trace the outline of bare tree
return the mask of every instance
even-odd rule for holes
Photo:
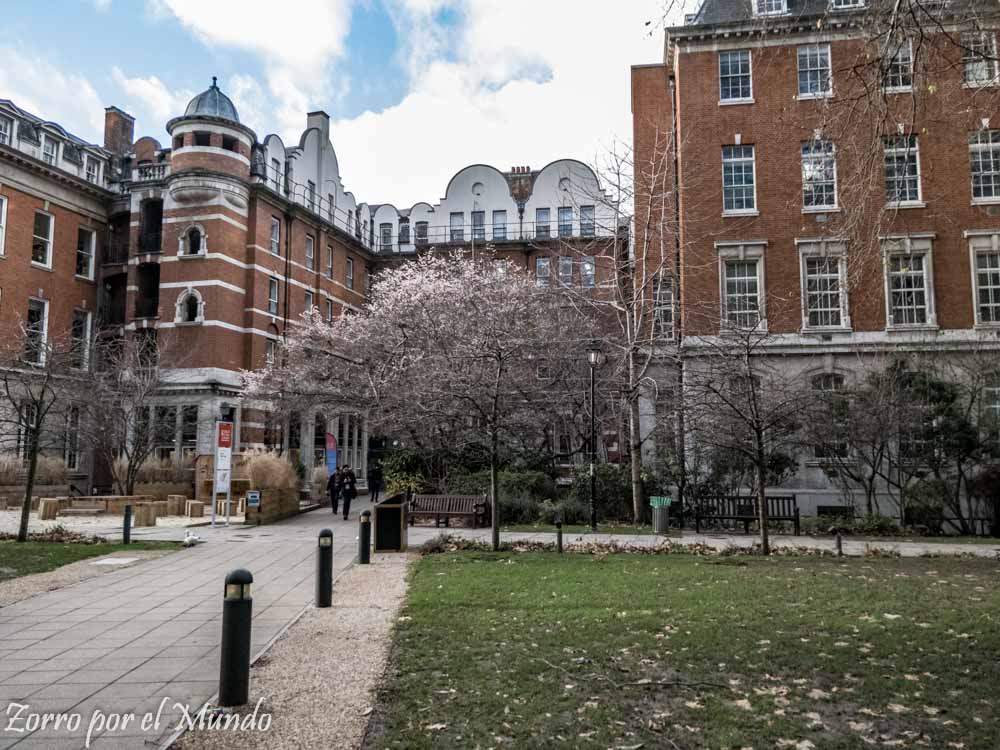
[[[87,365],[86,343],[69,335],[47,336],[42,316],[18,322],[0,336],[0,443],[6,452],[12,452],[25,462],[25,485],[17,541],[27,541],[28,525],[39,457],[56,449],[62,457],[66,439],[67,421],[82,392],[80,385]]]
[[[499,273],[491,258],[474,259],[428,255],[385,271],[375,280],[366,312],[327,323],[312,313],[289,337],[275,366],[245,375],[250,396],[285,402],[300,410],[312,407],[353,410],[367,415],[373,427],[420,436],[426,444],[479,444],[490,462],[493,546],[499,547],[499,515],[497,475],[503,449],[541,440],[559,409],[565,389],[581,390],[581,317],[556,290],[539,289],[523,272],[502,265]]]

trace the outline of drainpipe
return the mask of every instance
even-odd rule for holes
[[[680,136],[677,116],[678,96],[675,77],[672,73],[668,73],[669,89],[671,105],[671,135],[673,143],[673,172],[672,177],[674,197],[674,208],[677,226],[674,232],[675,282],[675,302],[678,312],[674,322],[677,351],[677,374],[679,391],[677,424],[679,468],[678,487],[678,502],[683,504],[687,484],[686,463],[686,450],[685,437],[686,433],[684,395],[684,361],[682,353],[683,326],[681,321],[683,313],[679,303],[681,299],[681,247],[680,232],[681,218],[679,193],[680,189],[679,176],[679,160]]]

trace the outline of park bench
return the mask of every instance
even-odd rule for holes
[[[712,520],[742,522],[745,534],[749,534],[749,524],[759,519],[757,499],[745,496],[710,496],[700,498],[695,504],[694,511],[696,532],[700,533],[702,520]],[[800,516],[795,495],[767,496],[768,521],[789,521],[793,523],[796,537],[800,534]]]
[[[442,519],[446,528],[451,518],[471,519],[473,528],[487,525],[489,520],[489,506],[484,495],[471,496],[451,495],[416,495],[409,504],[409,514],[410,526],[414,525],[415,516],[434,518],[435,526],[440,526]]]

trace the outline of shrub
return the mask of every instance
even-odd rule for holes
[[[538,501],[556,497],[556,488],[554,480],[545,473],[538,471],[515,472],[502,471],[498,473],[498,491],[500,499],[524,496],[530,497]],[[447,479],[447,491],[450,494],[471,495],[480,494],[485,491],[488,495],[490,484],[490,472],[486,470],[473,473],[459,474]]]
[[[566,525],[589,523],[589,503],[571,497],[567,497],[555,502],[549,501],[542,504],[540,522],[553,525],[559,520]]]
[[[35,477],[34,481],[36,485],[58,485],[65,484],[68,480],[68,470],[63,459],[49,456],[39,455],[37,461]],[[20,458],[14,456],[0,457],[0,485],[17,485],[26,482],[27,467]]]
[[[252,488],[259,490],[294,489],[299,486],[299,478],[295,468],[283,457],[274,452],[262,452],[251,454],[246,462],[247,470]]]
[[[612,521],[631,522],[633,518],[631,471],[629,465],[619,464],[604,464],[597,466],[596,499],[595,503],[599,517]],[[568,496],[589,508],[590,490],[589,466],[577,470]],[[648,499],[652,486],[651,478],[644,477],[644,494]]]
[[[0,485],[14,485],[18,484],[22,481],[24,474],[24,467],[21,459],[14,456],[4,456],[0,458]]]
[[[930,534],[941,534],[944,520],[945,504],[948,490],[943,481],[927,479],[918,483],[907,491],[907,502],[904,515],[907,526],[923,527]]]
[[[539,521],[541,513],[541,502],[527,495],[505,496],[501,495],[499,506],[500,524],[507,525],[535,524]]]
[[[420,474],[396,474],[386,477],[385,496],[388,497],[397,494],[409,492],[412,495],[424,493],[427,487],[426,482]]]
[[[135,479],[137,484],[171,483],[180,483],[191,482],[193,477],[192,471],[194,463],[194,457],[192,456],[177,460],[169,459],[159,459],[154,456],[149,456],[138,468]],[[127,473],[128,461],[122,457],[115,461],[114,474],[123,481]]]
[[[312,477],[312,487],[314,492],[324,493],[326,491],[326,487],[329,477],[328,471],[325,466],[317,466],[313,468]]]

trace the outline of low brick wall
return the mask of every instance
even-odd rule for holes
[[[251,525],[267,524],[297,515],[300,511],[299,489],[287,489],[283,490],[262,490],[259,508],[246,508],[245,523]]]

